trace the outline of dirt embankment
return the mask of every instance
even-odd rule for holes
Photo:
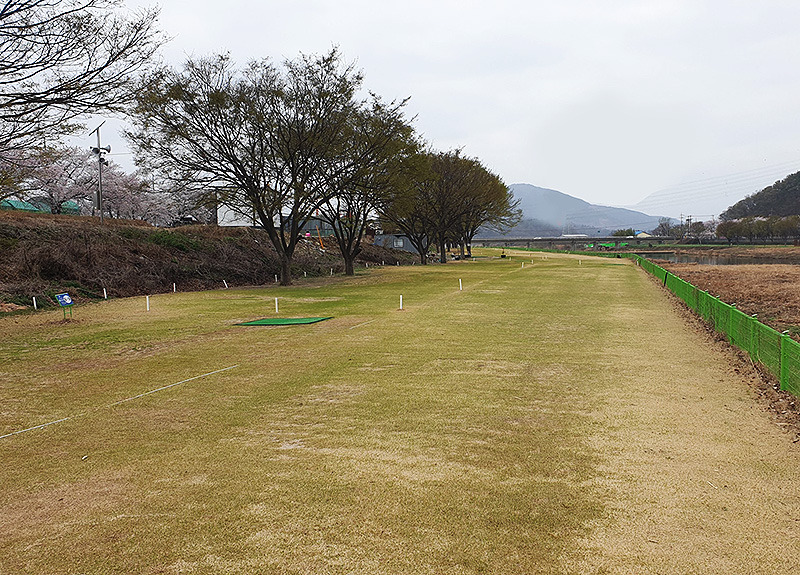
[[[188,226],[170,229],[156,228],[137,221],[108,220],[102,225],[95,219],[86,217],[34,215],[0,211],[0,311],[12,311],[20,306],[30,306],[35,295],[40,306],[54,305],[53,294],[68,290],[77,301],[103,297],[104,287],[109,296],[121,297],[172,291],[174,282],[178,290],[198,290],[222,287],[224,281],[230,286],[272,284],[280,270],[279,259],[264,230],[210,226]],[[343,263],[335,243],[329,240],[322,250],[318,239],[302,240],[295,253],[293,272],[295,276],[320,276],[343,271]],[[409,264],[415,259],[413,254],[369,245],[364,247],[358,261]]]

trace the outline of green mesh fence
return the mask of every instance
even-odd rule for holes
[[[683,301],[717,331],[727,337],[730,342],[748,353],[754,361],[762,364],[779,380],[781,388],[800,396],[800,343],[751,317],[730,305],[670,273],[663,268],[639,256],[631,255],[636,264],[661,281],[663,285]]]

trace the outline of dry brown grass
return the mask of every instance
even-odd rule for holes
[[[750,396],[744,375],[730,369],[730,358],[676,313],[667,295],[635,266],[552,256],[522,270],[516,261],[465,262],[436,268],[394,268],[352,280],[269,292],[287,295],[286,316],[335,315],[335,320],[298,328],[238,328],[230,320],[270,316],[267,293],[251,290],[157,296],[148,315],[140,298],[77,308],[78,322],[56,323],[46,314],[0,319],[0,433],[79,412],[86,416],[0,441],[0,573],[351,573],[790,573],[800,552],[798,489],[793,479],[800,462],[800,450]],[[234,362],[238,368],[114,407],[92,408]],[[406,311],[397,311],[397,294],[405,294]]]
[[[761,321],[782,331],[800,326],[800,266],[784,264],[728,265],[715,266],[692,264],[665,264],[664,267],[676,275],[705,291],[719,297],[727,303],[736,304],[737,308],[750,315],[756,313]]]

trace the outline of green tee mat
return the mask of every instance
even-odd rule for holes
[[[261,326],[265,325],[269,326],[282,325],[291,325],[310,324],[330,319],[332,317],[308,317],[306,318],[265,318],[237,324],[235,325],[248,326]]]

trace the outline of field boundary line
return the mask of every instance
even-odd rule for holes
[[[164,386],[127,398],[102,406],[94,408],[88,411],[35,426],[28,428],[16,431],[0,436],[0,439],[2,439],[27,432],[39,429],[62,422],[79,418],[100,410],[110,408],[123,403],[144,397],[188,382],[220,373],[236,368],[239,365],[235,365],[206,373],[189,378]]]

